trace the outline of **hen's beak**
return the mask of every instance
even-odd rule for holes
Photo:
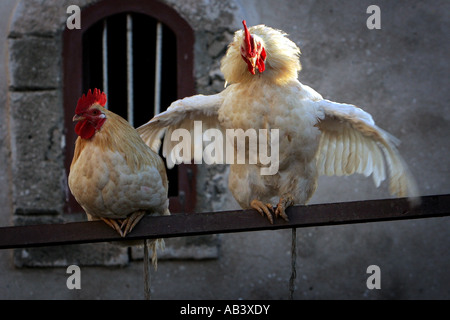
[[[256,73],[256,69],[257,57],[255,56],[256,57],[248,58],[247,62],[248,66],[248,70],[254,75]]]
[[[83,116],[75,114],[72,120],[73,122],[83,120],[84,118]]]
[[[254,69],[256,68],[257,58],[257,56],[250,58],[249,59],[249,63],[250,61],[251,65],[253,68]]]

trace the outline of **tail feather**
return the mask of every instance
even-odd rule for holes
[[[144,265],[144,294],[146,300],[150,300],[151,292],[150,286],[150,282],[151,276],[150,278],[149,261],[149,247],[152,251],[152,259],[151,257],[153,267],[157,272],[157,248],[164,250],[165,246],[164,239],[158,239],[150,240],[144,239],[144,255],[143,259]]]

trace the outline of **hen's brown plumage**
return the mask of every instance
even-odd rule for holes
[[[93,104],[80,110],[76,110],[75,120],[81,123],[77,130],[82,136],[78,137],[68,179],[69,187],[75,198],[85,211],[89,220],[103,220],[115,229],[121,236],[125,236],[145,214],[156,215],[169,215],[168,184],[164,163],[161,158],[144,143],[135,129],[124,119],[101,106],[97,100]],[[97,122],[101,125],[90,138],[83,138],[84,132],[90,132],[89,128],[83,131],[84,127],[92,126],[97,127]],[[164,244],[161,238],[153,244]]]

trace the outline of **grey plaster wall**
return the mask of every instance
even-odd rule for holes
[[[196,32],[195,69],[197,92],[207,94],[221,91],[223,83],[218,64],[234,31],[240,27],[242,18],[250,25],[262,23],[286,31],[302,50],[300,80],[331,100],[356,104],[372,114],[377,124],[401,140],[400,150],[418,182],[422,195],[449,193],[450,189],[448,158],[450,128],[448,99],[449,1],[376,1],[381,10],[381,30],[368,30],[366,26],[366,10],[372,1],[182,1],[167,0],[192,26]],[[89,1],[69,1],[8,0],[0,2],[0,91],[0,223],[9,226],[14,215],[17,223],[49,222],[62,219],[61,212],[64,195],[61,150],[61,87],[60,60],[26,60],[19,52],[48,52],[51,56],[60,50],[59,26],[64,26],[67,4],[83,5]],[[449,218],[434,219],[306,229],[298,230],[296,299],[332,298],[339,299],[450,298]],[[290,268],[290,231],[273,231],[221,235],[220,258],[210,260],[161,261],[153,280],[153,297],[162,299],[179,298],[287,299]],[[93,244],[82,250],[93,253],[81,260],[83,280],[82,290],[71,291],[65,287],[67,260],[59,261],[60,268],[15,269],[10,250],[1,251],[0,298],[51,298],[74,299],[117,298],[142,298],[141,262],[111,259],[110,251]],[[322,177],[311,203],[360,200],[389,197],[386,182],[376,189],[371,180],[358,176],[345,177]],[[238,207],[227,190],[227,166],[200,166],[198,183],[198,211],[231,209]],[[380,265],[382,276],[382,290],[368,290],[365,284],[367,265]],[[80,256],[77,248],[60,248],[51,253],[51,262],[68,255]],[[99,256],[124,268],[88,267]],[[16,251],[16,261],[38,261],[49,256],[36,256],[30,260],[30,250]],[[47,115],[32,113],[39,108],[46,109]],[[38,127],[40,116],[49,120]],[[116,252],[114,257],[123,257],[123,252]],[[52,168],[43,177],[44,168]],[[51,189],[52,196],[41,188]],[[111,278],[123,280],[111,282]]]

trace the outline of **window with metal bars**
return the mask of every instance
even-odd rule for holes
[[[133,126],[137,127],[145,123],[155,115],[165,110],[170,103],[177,99],[176,80],[176,42],[173,32],[160,22],[145,15],[133,13],[122,13],[103,19],[92,26],[83,36],[83,92],[87,92],[89,89],[100,88],[107,94],[108,101],[105,107],[126,119]],[[170,180],[169,189],[169,196],[178,196],[178,167],[167,171]]]
[[[137,127],[148,121],[153,116],[165,110],[168,105],[177,98],[176,49],[176,43],[174,33],[160,22],[142,14],[130,13],[124,13],[109,17],[98,22],[89,29],[83,36],[83,93],[92,88],[101,88],[108,96],[107,108],[128,120],[132,126]]]
[[[163,111],[176,99],[193,94],[193,31],[185,21],[171,8],[158,2],[141,2],[132,0],[126,3],[103,1],[82,11],[82,27],[80,32],[66,30],[64,34],[64,66],[66,122],[67,132],[66,169],[68,173],[73,153],[73,144],[76,138],[68,119],[73,112],[76,104],[75,96],[79,96],[90,89],[97,88],[101,89],[107,94],[108,100],[106,107],[129,121],[132,126],[137,127],[145,123],[155,115]],[[170,207],[171,212],[192,212],[195,206],[195,165],[182,165],[168,170]],[[67,212],[81,211],[74,198],[68,193]],[[77,63],[80,68],[74,68]]]

